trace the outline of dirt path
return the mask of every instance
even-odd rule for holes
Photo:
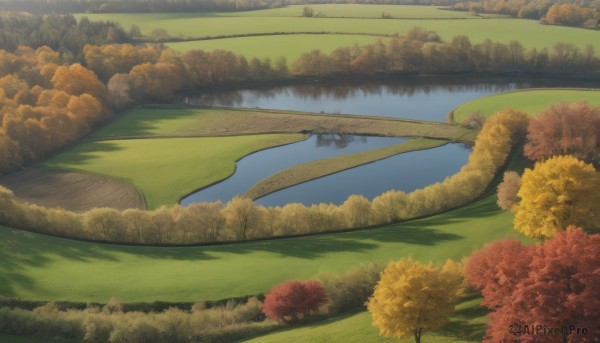
[[[90,174],[80,173],[47,171],[42,169],[30,168],[23,171],[0,177],[0,185],[12,190],[18,199],[31,203],[48,207],[59,207],[76,212],[82,212],[95,207],[110,207],[122,210],[129,208],[146,209],[145,202],[141,194],[131,185],[127,182]]]

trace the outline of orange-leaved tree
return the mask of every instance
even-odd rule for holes
[[[521,200],[517,207],[514,222],[516,230],[528,236],[536,238],[549,238],[554,236],[559,230],[563,230],[570,225],[580,226],[589,230],[599,229],[600,225],[600,175],[592,166],[571,156],[558,156],[543,162],[536,163],[533,169],[527,168],[522,177],[522,184],[518,194]]]
[[[386,337],[407,337],[414,336],[415,342],[420,343],[422,331],[437,328],[446,323],[453,312],[456,301],[464,292],[464,281],[461,267],[452,260],[448,260],[442,268],[434,267],[432,263],[424,264],[409,258],[390,263],[381,274],[381,278],[375,288],[374,293],[367,304],[368,310],[372,313],[373,325],[379,328],[380,334]]]

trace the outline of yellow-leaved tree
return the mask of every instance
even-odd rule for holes
[[[522,177],[522,184],[517,196],[522,199],[517,208],[514,222],[516,230],[528,236],[536,238],[551,238],[560,230],[572,225],[594,230],[600,228],[600,173],[595,170],[593,166],[570,156],[557,156],[542,162],[536,163],[533,169],[526,169]]]
[[[381,274],[381,278],[375,288],[373,296],[369,299],[367,306],[372,315],[373,325],[377,327],[383,336],[400,338],[414,336],[415,342],[420,343],[423,330],[435,329],[445,324],[453,312],[457,299],[463,294],[465,285],[461,266],[451,260],[447,260],[443,267],[434,267],[432,263],[424,264],[409,258],[390,263]]]

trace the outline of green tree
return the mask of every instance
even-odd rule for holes
[[[442,268],[434,267],[431,263],[423,264],[410,258],[390,263],[381,274],[381,279],[377,284],[373,295],[367,304],[368,310],[372,313],[373,325],[379,328],[380,334],[386,337],[396,337],[400,338],[413,336],[416,343],[420,342],[423,330],[435,329],[445,324],[452,313],[457,300],[464,292],[464,281],[460,266],[449,259]]]

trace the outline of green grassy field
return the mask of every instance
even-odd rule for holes
[[[517,235],[512,229],[512,215],[497,208],[495,196],[491,195],[475,203],[453,211],[424,219],[359,231],[215,246],[178,248],[133,247],[78,242],[0,227],[0,280],[0,295],[35,300],[105,301],[111,297],[116,297],[126,302],[180,301],[212,300],[265,292],[274,285],[289,279],[307,279],[323,271],[341,272],[364,262],[384,262],[410,256],[419,260],[441,263],[448,258],[459,260],[484,244],[503,237]]]
[[[474,44],[489,39],[506,43],[516,39],[528,48],[539,48],[550,47],[559,42],[569,42],[583,48],[586,44],[591,44],[600,52],[600,32],[570,27],[546,25],[541,25],[537,21],[505,18],[456,20],[416,19],[387,20],[382,19],[334,18],[313,18],[272,16],[272,10],[251,12],[253,16],[237,17],[225,17],[220,14],[177,13],[149,14],[95,14],[87,16],[95,20],[112,20],[121,23],[123,27],[128,28],[133,24],[139,25],[143,33],[148,34],[155,28],[165,28],[170,35],[188,38],[216,37],[226,35],[236,35],[254,33],[293,32],[310,32],[387,34],[402,33],[413,27],[418,26],[438,32],[443,39],[448,40],[457,35],[467,35]],[[265,50],[274,53],[269,57],[273,59],[286,54],[278,51],[277,46],[278,40],[270,40],[258,37],[248,37],[251,43],[245,44],[255,44],[251,51]],[[225,39],[220,42],[207,43],[219,48],[235,50],[240,41]],[[309,51],[322,45],[328,38],[317,40],[313,48],[304,35],[300,35],[299,42]],[[286,45],[294,45],[295,36],[286,36]],[[335,39],[330,37],[331,42],[335,44]],[[194,43],[184,43],[193,47]],[[177,49],[183,49],[173,45]]]
[[[302,16],[303,8],[308,7],[314,10],[316,16],[319,12],[326,17],[343,17],[366,18],[381,18],[382,13],[386,13],[394,18],[405,18],[418,19],[422,18],[437,19],[478,18],[477,16],[470,15],[466,12],[462,12],[445,10],[441,7],[425,6],[407,6],[359,4],[346,5],[334,4],[312,4],[310,5],[297,5],[265,10],[251,11],[231,13],[221,13],[218,15],[225,16],[230,15],[244,17],[252,17],[256,16],[265,17],[298,17]]]
[[[50,169],[83,171],[127,180],[144,193],[149,210],[166,204],[170,205],[178,202],[179,198],[195,190],[226,178],[235,171],[235,162],[244,156],[256,151],[270,147],[294,142],[302,139],[305,135],[297,134],[274,134],[272,135],[260,135],[221,137],[147,139],[125,140],[111,140],[83,143],[61,154],[42,162],[39,166]]]
[[[371,325],[371,314],[365,311],[331,318],[324,321],[297,328],[283,330],[243,341],[250,343],[272,343],[285,342],[289,343],[322,342],[358,343],[369,342],[375,343],[394,342],[409,343],[414,342],[414,338],[398,339],[389,339],[379,336],[378,330]],[[450,322],[440,329],[429,332],[425,331],[422,338],[423,342],[443,343],[450,342],[480,342],[485,332],[486,310],[478,306],[482,299],[476,295],[472,294],[465,297],[456,307],[456,311],[450,319]]]
[[[329,53],[339,47],[353,46],[355,44],[363,45],[375,43],[379,39],[385,40],[385,38],[363,35],[319,34],[298,34],[296,35],[272,35],[266,36],[244,37],[221,39],[166,43],[165,45],[172,48],[177,51],[184,52],[196,49],[211,51],[222,49],[231,51],[237,54],[241,54],[248,58],[256,57],[260,59],[270,58],[285,57],[289,65],[304,53],[317,49]]]
[[[395,155],[407,152],[439,147],[447,143],[447,141],[424,139],[412,139],[405,142],[392,146],[319,160],[302,164],[286,169],[267,178],[262,180],[251,187],[244,195],[250,198],[255,199],[288,187],[312,180],[321,177],[386,158]]]
[[[584,100],[593,105],[600,106],[600,90],[584,90],[562,89],[541,89],[537,90],[527,90],[510,92],[492,95],[474,100],[461,105],[454,110],[454,120],[459,123],[468,115],[479,110],[484,116],[489,116],[505,108],[517,108],[527,112],[531,115],[534,115],[551,104],[563,101],[566,102],[575,102]]]

